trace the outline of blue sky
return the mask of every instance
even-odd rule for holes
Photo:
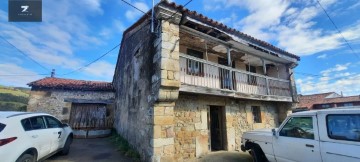
[[[356,0],[339,1],[333,0],[321,0],[320,2],[327,11],[351,46],[355,53],[349,48],[315,0],[299,0],[295,1],[285,0],[270,1],[266,0],[193,0],[187,7],[243,32],[268,42],[288,51],[301,56],[301,60],[295,70],[298,93],[307,94],[333,91],[347,95],[360,95],[360,1]],[[100,60],[90,66],[79,71],[68,75],[62,75],[85,65],[103,54],[121,42],[123,31],[138,19],[143,14],[119,0],[79,0],[75,1],[65,0],[43,0],[43,22],[32,23],[26,22],[8,22],[8,1],[0,1],[0,35],[47,68],[42,68],[20,53],[6,42],[0,38],[0,85],[23,86],[30,82],[46,76],[36,74],[49,74],[51,69],[56,69],[57,77],[92,80],[112,81],[113,74],[118,52],[118,48]],[[127,0],[132,4],[145,11],[151,7],[151,0]],[[174,0],[178,4],[185,4],[189,0]],[[3,75],[24,74],[29,76],[5,76]]]

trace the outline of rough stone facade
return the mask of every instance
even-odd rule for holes
[[[115,72],[113,84],[116,91],[115,112],[115,121],[114,126],[119,134],[123,136],[131,145],[131,146],[137,150],[145,161],[150,161],[153,154],[153,148],[151,144],[151,139],[153,139],[153,117],[153,100],[151,78],[154,72],[153,66],[153,43],[152,45],[153,39],[150,33],[150,26],[147,20],[125,34],[123,36],[122,44]]]
[[[225,126],[226,133],[224,133],[226,137],[225,144],[225,150],[232,151],[240,151],[242,132],[260,128],[275,128],[279,123],[278,117],[279,111],[284,103],[278,102],[270,102],[247,100],[233,99],[231,98],[181,93],[174,109],[175,119],[174,127],[175,133],[175,159],[178,161],[187,161],[205,154],[209,152],[209,131],[208,114],[210,106],[222,106],[225,110]],[[251,106],[259,106],[261,110],[262,123],[254,123]]]
[[[30,92],[29,103],[28,101],[27,111],[34,112],[43,112],[48,113],[67,123],[69,120],[69,116],[71,111],[72,103],[70,102],[65,102],[66,99],[73,99],[96,100],[114,100],[115,96],[114,92],[98,91],[91,91],[69,90],[33,90]]]

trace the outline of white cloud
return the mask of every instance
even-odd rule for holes
[[[338,92],[338,93],[342,92],[346,95],[359,95],[360,89],[360,85],[358,84],[360,80],[360,74],[352,73],[347,71],[352,64],[348,63],[344,64],[338,64],[333,67],[326,70],[321,71],[322,77],[308,77],[295,80],[298,88],[298,93],[305,94],[311,94],[329,92]]]
[[[1,85],[21,86],[23,87],[24,86],[28,83],[41,78],[44,77],[38,75],[33,71],[23,68],[15,64],[9,63],[0,63],[0,82]],[[29,75],[27,76],[1,76],[2,75],[12,75],[14,74]]]
[[[125,26],[122,22],[118,20],[114,20],[113,22],[114,28],[115,31],[119,33],[123,33],[124,30],[125,32],[126,27]]]
[[[359,7],[360,7],[360,1],[359,1],[355,3],[348,8],[349,9],[355,9]]]
[[[114,76],[115,65],[105,61],[98,61],[83,70],[89,75],[94,76],[95,76],[103,78],[107,80],[112,80],[113,74]]]
[[[221,6],[218,8],[224,8],[235,7],[246,10],[250,13],[246,17],[239,20],[233,19],[231,15],[220,20],[247,34],[266,41],[276,42],[277,46],[291,52],[301,56],[310,55],[320,52],[330,50],[341,48],[345,46],[343,38],[338,33],[336,30],[327,30],[315,26],[317,22],[313,20],[324,13],[323,12],[315,0],[311,1],[289,1],[285,0],[273,1],[262,0],[258,1],[244,0],[227,0],[225,1],[213,0],[204,1],[204,4],[208,4],[212,6]],[[350,42],[355,42],[360,40],[360,22],[357,22],[346,27],[342,28],[342,35]],[[328,9],[333,5],[336,5],[334,0],[322,0],[321,2],[322,6]],[[205,5],[203,9],[207,9]]]
[[[134,8],[132,8],[126,11],[125,15],[128,20],[133,21],[140,16],[144,14],[140,11],[146,12],[150,9],[149,8],[146,3],[140,2],[136,2],[131,4],[135,5],[134,6],[141,10],[141,11],[138,10]]]
[[[322,59],[323,59],[327,58],[327,54],[323,54],[318,56],[317,57],[317,58]]]
[[[348,68],[351,64],[352,63],[347,63],[345,64],[336,64],[335,67],[330,68],[326,70],[321,71],[320,73],[324,76],[328,76],[332,73],[334,72],[338,72],[343,71],[348,69]]]
[[[79,3],[80,5],[81,6],[85,8],[89,8],[87,9],[98,12],[102,14],[103,12],[102,8],[101,7],[101,0],[76,0],[78,1],[73,1]]]

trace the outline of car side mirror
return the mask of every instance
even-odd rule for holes
[[[276,137],[277,137],[276,131],[274,127],[271,131],[272,131],[272,135]]]

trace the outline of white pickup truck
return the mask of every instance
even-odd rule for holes
[[[278,129],[267,130],[265,129],[245,132],[242,137],[242,144],[241,148],[244,152],[248,149],[253,157],[254,161],[295,162],[352,162],[360,162],[360,107],[354,107],[350,108],[341,108],[302,112],[294,113],[288,116]]]

